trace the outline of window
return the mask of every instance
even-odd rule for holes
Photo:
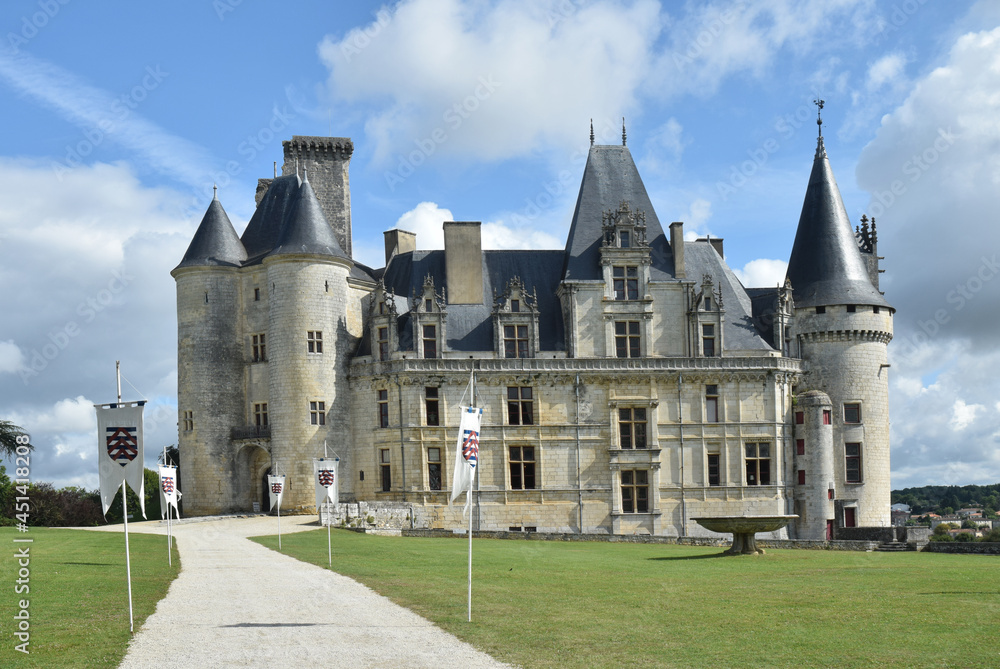
[[[630,231],[626,230],[619,230],[619,248],[630,248],[631,244],[631,238]]]
[[[804,456],[805,447],[804,446],[804,439],[796,439],[796,455],[800,456]]]
[[[513,425],[534,425],[533,412],[532,391],[532,387],[507,387],[508,409],[508,424]]]
[[[614,300],[634,300],[638,299],[638,268],[635,266],[616,266],[612,267],[613,279]]]
[[[510,311],[513,313],[520,313],[520,300],[516,299],[510,299]]]
[[[861,407],[860,403],[844,403],[844,422],[850,424],[857,424],[861,423]]]
[[[806,473],[804,469],[801,469],[797,471],[798,477],[798,485],[805,485],[806,481]]]
[[[852,507],[844,508],[844,527],[856,527],[856,509]]]
[[[704,310],[707,311],[711,311],[712,307],[712,299],[709,295],[704,298]]]
[[[703,354],[706,357],[715,357],[715,332],[713,324],[702,324]]]
[[[321,401],[309,401],[310,413],[310,423],[313,425],[325,425],[325,402]]]
[[[377,401],[378,424],[380,428],[386,428],[389,426],[388,403],[388,392],[386,388],[381,390],[378,390]]]
[[[183,411],[183,429],[186,431],[191,431],[194,429],[193,422],[193,411]]]
[[[832,425],[832,410],[823,410],[823,425]]]
[[[818,314],[825,314],[826,312],[826,307],[824,306],[819,306],[815,307],[815,313]]]
[[[634,358],[640,356],[640,330],[638,321],[617,321],[614,323],[615,333],[615,339],[616,357],[621,358]]]
[[[427,448],[428,474],[429,489],[434,490],[442,490],[442,476],[441,449],[436,447]]]
[[[706,385],[706,394],[705,405],[706,409],[705,418],[705,422],[714,423],[719,421],[718,404],[719,406],[718,385],[711,385]]]
[[[804,424],[804,412],[795,412],[795,424]]]
[[[621,478],[622,509],[624,513],[648,513],[649,509],[648,496],[648,470],[622,470]]]
[[[528,358],[528,327],[525,325],[503,325],[504,343],[504,358]]]
[[[322,331],[307,331],[307,349],[309,353],[321,354],[323,352]]]
[[[266,334],[255,334],[251,336],[252,350],[252,356],[253,362],[259,362],[266,361]]]
[[[388,493],[391,489],[390,449],[380,449],[381,490]]]
[[[388,360],[389,354],[388,327],[378,327],[377,334],[378,352],[379,360]]]
[[[268,407],[267,403],[256,403],[254,406],[254,417],[255,425],[259,427],[268,426]]]
[[[509,448],[510,483],[512,489],[524,490],[536,488],[535,470],[536,466],[534,447],[522,446],[514,446]]]
[[[433,310],[433,299],[429,298],[425,299],[425,311],[428,312],[432,312]]]
[[[846,309],[847,313],[855,313],[856,311],[856,305],[851,304],[847,305],[846,304]]]
[[[385,313],[385,303],[381,300],[378,304],[378,314],[380,315],[384,315]]]
[[[766,442],[761,443],[745,443],[745,456],[746,478],[747,485],[770,485],[771,481],[770,468],[770,444]]]
[[[873,314],[879,314],[880,312],[880,307],[878,306],[873,306]]]
[[[437,358],[437,350],[436,327],[435,325],[422,325],[423,351],[423,357],[430,359]]]
[[[717,486],[721,485],[721,477],[720,454],[708,454],[708,482],[709,486]]]
[[[260,288],[255,286],[254,291],[254,301],[260,301]]]
[[[619,446],[623,449],[643,449],[647,447],[647,417],[645,408],[620,408],[618,412],[619,430]]]
[[[439,426],[439,389],[436,387],[425,387],[425,405],[426,425],[431,426]]]
[[[845,449],[846,459],[845,480],[849,483],[862,483],[861,443],[845,443]]]

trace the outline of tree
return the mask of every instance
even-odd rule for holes
[[[23,428],[9,421],[0,419],[0,457],[5,458],[15,455],[18,446],[26,446],[29,450],[35,448],[29,443],[18,443],[18,437],[28,437]],[[20,441],[27,441],[25,438]]]

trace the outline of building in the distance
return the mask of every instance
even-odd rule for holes
[[[352,260],[348,165],[354,147],[348,138],[296,137],[284,143],[283,176],[259,181],[256,212],[239,237],[218,200],[213,200],[174,276],[177,282],[180,450],[185,510],[194,515],[250,510],[255,501],[267,508],[264,481],[271,470],[288,475],[283,508],[313,511],[312,460],[328,447],[341,458],[341,501],[399,502],[416,527],[462,527],[461,506],[448,507],[460,401],[475,369],[477,404],[485,409],[474,520],[479,529],[535,528],[539,531],[672,535],[706,534],[693,517],[752,514],[798,514],[786,535],[821,540],[841,526],[889,526],[889,433],[886,346],[891,338],[893,309],[879,291],[875,223],[851,227],[820,136],[784,286],[746,289],[726,264],[721,239],[684,240],[683,223],[661,224],[626,145],[591,145],[565,249],[523,251],[482,250],[479,222],[445,222],[445,250],[417,250],[415,236],[402,230],[385,231],[385,267],[372,269]]]

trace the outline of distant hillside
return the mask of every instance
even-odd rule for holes
[[[944,512],[951,513],[965,507],[981,507],[994,511],[1000,509],[1000,483],[989,485],[939,486],[934,485],[891,491],[891,504],[901,503],[909,505],[913,513]]]

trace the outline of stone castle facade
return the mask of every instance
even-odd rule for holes
[[[413,233],[385,231],[385,267],[369,268],[352,259],[348,169],[353,146],[349,138],[297,137],[285,142],[282,176],[259,181],[256,212],[239,237],[218,200],[213,200],[177,269],[179,445],[186,514],[199,515],[267,508],[266,473],[287,474],[283,509],[315,513],[312,461],[328,448],[339,456],[341,501],[397,503],[417,527],[463,528],[461,505],[448,506],[460,403],[474,371],[477,403],[484,411],[473,521],[478,529],[686,536],[707,534],[692,517],[791,514],[800,516],[780,536],[823,540],[845,526],[890,526],[888,386],[886,356],[894,311],[879,291],[875,224],[851,228],[820,136],[784,287],[744,288],[724,260],[722,239],[684,240],[683,223],[661,226],[627,146],[591,145],[565,249],[530,251],[483,251],[477,222],[446,222],[444,250],[417,250]]]

